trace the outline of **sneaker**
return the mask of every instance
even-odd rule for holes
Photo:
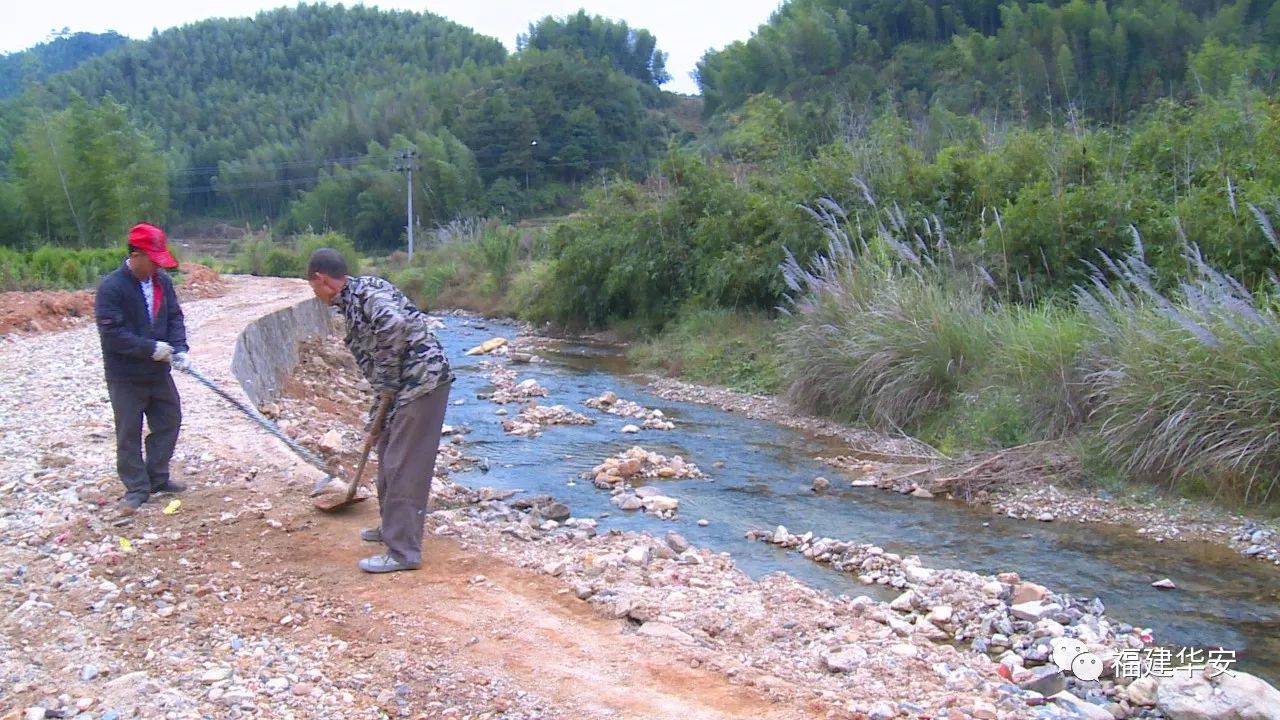
[[[359,561],[358,566],[360,569],[368,573],[387,573],[396,571],[417,569],[420,565],[404,563],[387,554],[368,557]]]
[[[186,486],[168,479],[162,486],[152,489],[152,493],[180,493],[186,490]]]
[[[362,529],[359,534],[360,539],[364,541],[378,543],[382,542],[381,527],[376,528]]]

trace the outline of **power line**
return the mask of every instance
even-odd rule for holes
[[[395,156],[389,153],[369,154],[335,158],[289,161],[266,164],[256,164],[252,167],[259,168],[286,169],[300,167],[322,166],[327,164],[344,165],[354,165],[367,160],[382,159],[389,159]],[[220,171],[222,167],[221,163],[219,165],[203,166],[176,170],[169,173],[170,177]],[[234,160],[220,161],[224,163],[247,163],[252,161],[244,158],[238,158]]]
[[[171,195],[184,195],[213,192],[228,192],[238,190],[265,189],[301,185],[332,178],[334,175],[318,175],[302,178],[294,178],[274,179],[248,183],[234,184],[212,184],[201,186],[182,187],[169,190]],[[538,163],[537,168],[577,167],[584,164],[586,169],[610,165],[620,160],[632,158],[616,158],[614,159],[589,159],[581,161],[570,161],[555,163]],[[350,171],[343,177],[371,177],[382,175],[387,170],[369,169],[355,169]],[[502,166],[495,164],[487,166],[476,165],[477,169],[490,169]],[[268,170],[271,166],[261,166],[253,169]],[[401,171],[398,167],[391,171]]]

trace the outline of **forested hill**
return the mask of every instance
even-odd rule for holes
[[[392,247],[403,232],[404,177],[389,172],[401,150],[416,149],[415,213],[426,226],[469,215],[534,213],[552,208],[604,171],[640,177],[677,127],[659,108],[672,100],[658,88],[667,77],[655,38],[648,32],[587,14],[532,22],[519,52],[511,56],[498,41],[431,14],[303,4],[244,19],[214,19],[155,34],[39,84],[0,105],[0,244],[95,243],[113,236],[128,207],[149,207],[155,218],[210,216],[292,229],[333,227],[356,236],[368,247]],[[130,177],[129,197],[118,197],[120,211],[100,212],[103,191]],[[158,166],[165,176],[145,181]]]
[[[1023,0],[790,0],[750,39],[707,54],[697,69],[708,112],[737,108],[752,94],[767,93],[787,99],[871,103],[888,96],[906,103],[911,116],[935,103],[954,113],[999,112],[1027,118],[1044,118],[1069,106],[1094,118],[1114,120],[1157,98],[1217,91],[1242,74],[1261,86],[1274,87],[1280,62],[1280,0],[1085,0],[1030,2]]]
[[[47,88],[62,105],[76,93],[92,101],[108,94],[131,110],[132,117],[154,136],[180,167],[198,168],[241,157],[252,149],[273,143],[291,144],[303,138],[325,111],[361,98],[373,90],[403,86],[427,74],[442,73],[470,62],[480,66],[501,64],[508,54],[499,42],[434,15],[408,12],[386,12],[361,6],[304,5],[261,13],[254,18],[214,19],[168,30],[48,81]],[[363,151],[363,142],[344,151]]]
[[[68,33],[23,51],[0,55],[0,99],[8,98],[20,92],[25,81],[40,81],[52,75],[70,70],[88,60],[129,42],[127,38],[114,32],[100,33],[79,32],[72,34]]]

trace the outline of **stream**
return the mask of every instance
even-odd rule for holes
[[[465,431],[469,454],[487,459],[489,470],[456,474],[458,482],[555,496],[570,507],[575,517],[599,518],[601,529],[644,531],[659,537],[674,529],[696,545],[731,554],[738,567],[754,578],[780,571],[830,593],[890,600],[899,593],[891,588],[863,585],[857,578],[765,543],[746,540],[745,531],[785,526],[791,532],[873,544],[900,555],[917,555],[927,567],[964,569],[983,574],[1012,571],[1055,592],[1102,599],[1111,620],[1152,629],[1157,642],[1168,647],[1225,648],[1236,651],[1234,669],[1245,670],[1280,687],[1280,572],[1273,566],[1248,559],[1223,546],[1200,542],[1157,543],[1127,528],[1097,524],[1021,521],[952,500],[923,500],[874,488],[851,488],[842,472],[814,459],[842,453],[840,444],[770,422],[749,419],[710,406],[666,401],[646,391],[643,381],[629,376],[622,350],[607,345],[565,342],[538,353],[546,362],[512,366],[522,379],[534,378],[551,392],[539,405],[563,405],[596,421],[593,426],[548,426],[537,439],[507,435],[495,410],[504,406],[514,417],[521,405],[499,406],[476,397],[493,391],[480,364],[486,356],[465,356],[465,351],[494,336],[515,338],[519,331],[511,324],[446,317],[447,329],[437,331],[458,377],[452,392],[446,423]],[[681,502],[677,519],[668,521],[639,512],[627,513],[610,504],[610,494],[578,475],[634,445],[695,463],[710,479],[652,481]],[[624,435],[619,429],[635,421],[588,408],[582,402],[610,390],[647,408],[658,408],[677,424],[674,431],[648,430]],[[820,475],[831,479],[831,489],[821,496],[810,491],[812,480]],[[1178,589],[1158,590],[1151,583],[1168,576]]]

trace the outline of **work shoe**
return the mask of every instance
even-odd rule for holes
[[[156,488],[153,488],[152,493],[180,493],[186,490],[186,486],[168,479],[163,485]]]
[[[131,499],[126,497],[120,500],[114,507],[119,517],[129,516],[135,513],[145,500],[141,500]]]
[[[369,542],[382,542],[382,536],[380,527],[374,528],[362,529],[359,534],[361,540]]]
[[[385,573],[403,570],[411,570],[419,568],[419,564],[409,564],[397,560],[388,554],[383,554],[362,559],[358,563],[358,567],[362,570],[369,573]]]

